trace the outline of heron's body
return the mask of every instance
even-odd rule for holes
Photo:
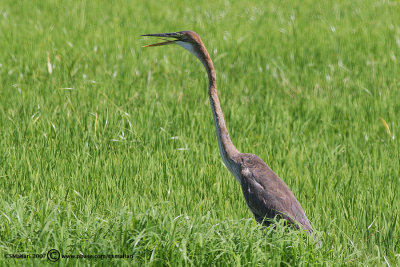
[[[149,34],[143,36],[154,36],[172,38],[176,39],[148,46],[157,46],[175,43],[186,49],[198,58],[202,63],[207,71],[209,83],[208,90],[216,131],[219,149],[222,158],[225,165],[238,181],[240,184],[247,204],[249,208],[254,215],[257,222],[269,225],[269,219],[276,217],[282,218],[299,228],[299,225],[311,234],[313,230],[300,204],[286,184],[256,155],[244,153],[240,153],[233,144],[230,138],[224,119],[217,93],[216,86],[216,77],[212,61],[203,43],[200,38],[195,32],[189,31],[160,34]]]

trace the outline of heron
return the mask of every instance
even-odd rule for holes
[[[274,172],[270,168],[264,161],[254,154],[242,153],[234,146],[230,138],[221,107],[217,92],[216,75],[213,64],[208,52],[199,35],[193,31],[181,31],[179,32],[152,34],[145,34],[141,36],[158,37],[164,41],[144,46],[145,47],[151,47],[175,44],[182,47],[198,58],[205,68],[208,76],[208,93],[212,111],[220,154],[224,163],[227,168],[240,184],[244,197],[248,207],[253,214],[257,222],[268,227],[274,218],[286,220],[288,224],[293,225],[298,229],[301,229],[310,234],[314,231],[299,202],[284,181]]]

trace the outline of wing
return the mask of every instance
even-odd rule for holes
[[[298,222],[306,231],[312,232],[312,228],[300,204],[286,184],[257,156],[250,154],[246,154],[245,158],[242,161],[241,182],[242,190],[248,206],[255,216],[258,221],[267,218],[273,218],[278,215],[286,219],[289,223],[293,224],[297,227]]]

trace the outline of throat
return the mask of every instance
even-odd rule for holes
[[[193,44],[187,42],[177,41],[176,44],[177,44],[185,49],[198,58],[199,58],[199,54],[195,51]]]

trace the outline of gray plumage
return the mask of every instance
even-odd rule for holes
[[[268,218],[273,218],[277,216],[285,219],[292,224],[299,228],[298,224],[300,224],[304,230],[307,230],[310,234],[313,230],[301,206],[287,185],[256,155],[241,153],[233,160],[239,163],[241,171],[240,172],[240,182],[246,202],[249,208],[254,215],[256,221],[265,225],[269,225],[269,221]]]

